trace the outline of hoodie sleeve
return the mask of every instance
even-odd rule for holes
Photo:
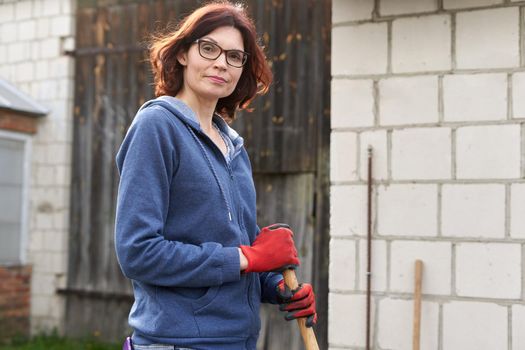
[[[278,302],[277,297],[277,293],[276,289],[279,282],[283,279],[283,275],[279,273],[271,272],[267,272],[263,273],[260,273],[259,277],[261,285],[261,302],[266,303],[277,304]]]
[[[117,165],[120,175],[116,217],[115,238],[116,253],[121,268],[126,277],[153,285],[180,287],[206,287],[215,286],[240,279],[239,253],[237,247],[225,247],[215,242],[209,242],[199,245],[186,244],[181,242],[166,240],[162,234],[168,211],[171,178],[177,166],[177,151],[171,141],[173,137],[173,123],[162,109],[150,107],[140,111],[129,130],[117,155]]]

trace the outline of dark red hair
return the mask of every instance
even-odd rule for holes
[[[262,47],[258,44],[256,30],[254,25],[242,6],[232,4],[226,1],[215,1],[197,9],[181,21],[175,30],[166,34],[153,37],[149,49],[150,60],[154,77],[155,91],[156,96],[166,95],[175,96],[183,88],[183,66],[177,61],[177,55],[182,52],[187,52],[192,44],[198,39],[223,26],[233,27],[239,30],[243,38],[244,50],[249,53],[248,59],[235,89],[229,96],[219,99],[215,111],[228,121],[234,120],[236,109],[246,109],[257,94],[263,94],[267,92],[272,80],[272,74]]]

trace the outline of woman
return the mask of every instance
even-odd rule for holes
[[[257,45],[255,27],[242,8],[223,2],[216,2],[200,8],[183,20],[175,32],[153,40],[150,51],[157,98],[147,102],[140,108],[117,154],[117,165],[121,176],[118,197],[116,228],[116,251],[122,271],[132,281],[135,299],[129,318],[133,333],[134,349],[255,349],[260,325],[259,312],[260,302],[279,303],[288,320],[305,316],[310,326],[316,323],[315,300],[311,286],[306,284],[293,292],[286,288],[278,271],[299,265],[291,230],[286,225],[278,224],[259,230],[256,221],[255,193],[248,156],[241,137],[224,122],[233,120],[237,108],[246,108],[257,93],[265,93],[271,81],[271,74],[262,49]]]

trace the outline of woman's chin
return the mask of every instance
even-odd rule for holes
[[[226,90],[222,88],[223,89],[211,88],[213,89],[209,89],[201,94],[204,96],[209,99],[213,99],[218,100],[218,99],[226,97],[230,95],[233,91]]]

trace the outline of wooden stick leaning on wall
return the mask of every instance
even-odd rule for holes
[[[420,350],[420,339],[421,317],[421,300],[422,282],[422,278],[423,262],[420,260],[415,260],[415,278],[414,301],[413,328],[413,350]]]

